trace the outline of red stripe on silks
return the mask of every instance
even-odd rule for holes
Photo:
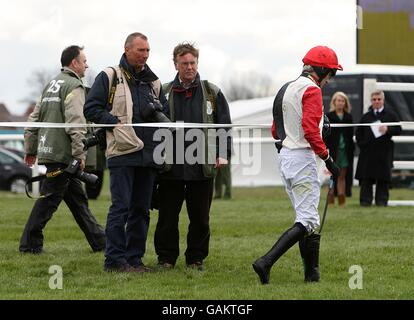
[[[278,139],[276,129],[276,125],[274,121],[272,122],[272,126],[271,130],[272,136],[274,139]]]
[[[323,141],[320,132],[319,124],[322,118],[323,114],[323,106],[321,89],[314,86],[312,86],[307,88],[302,98],[302,127],[304,131],[304,137],[309,143],[312,149],[316,154],[322,158],[326,158],[328,152],[326,146]]]

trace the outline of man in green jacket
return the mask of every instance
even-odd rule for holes
[[[84,233],[93,251],[102,251],[105,246],[105,236],[104,231],[88,208],[88,201],[80,180],[73,175],[64,171],[74,159],[79,165],[79,170],[84,170],[86,154],[83,148],[83,140],[87,128],[47,128],[25,128],[25,163],[29,166],[33,166],[37,159],[38,163],[47,166],[47,172],[54,177],[47,178],[42,185],[41,194],[46,195],[37,200],[27,222],[20,241],[19,251],[37,254],[43,252],[43,236],[42,231],[63,199],[67,204],[80,228]],[[83,107],[85,100],[85,88],[81,79],[84,75],[87,67],[86,58],[82,47],[76,46],[70,46],[62,52],[61,60],[62,66],[61,73],[51,80],[44,90],[34,110],[29,116],[28,121],[35,122],[69,123],[86,124],[83,114]]]
[[[231,155],[231,136],[227,130],[223,129],[216,130],[194,129],[181,131],[185,140],[180,138],[180,130],[175,130],[173,137],[173,147],[174,153],[169,166],[161,176],[159,186],[159,209],[158,220],[154,237],[155,250],[158,256],[158,263],[161,268],[170,269],[174,267],[179,255],[179,216],[182,206],[185,200],[189,221],[187,236],[187,248],[185,252],[185,260],[188,267],[198,270],[203,270],[203,264],[209,253],[210,231],[210,209],[213,196],[214,178],[217,169],[227,165]],[[218,87],[206,80],[201,80],[198,71],[199,50],[191,43],[185,42],[177,45],[173,52],[173,59],[177,74],[173,81],[163,85],[163,90],[168,97],[170,118],[173,122],[180,121],[203,124],[231,124],[229,108],[224,95]]]

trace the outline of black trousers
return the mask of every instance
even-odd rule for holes
[[[376,184],[375,200],[375,204],[381,206],[386,206],[388,202],[389,198],[389,189],[390,183],[386,181],[370,179],[364,179],[360,181],[360,205],[370,205],[373,200],[373,184]]]
[[[43,235],[42,231],[57,209],[62,200],[66,203],[77,223],[85,235],[86,238],[93,251],[99,251],[105,248],[105,235],[104,230],[98,223],[89,209],[87,197],[80,181],[72,176],[63,173],[55,177],[46,179],[42,185],[41,190],[41,194],[53,193],[45,198],[41,198],[36,201],[21,237],[19,250],[22,252],[40,252],[43,247]],[[61,164],[51,164],[46,166],[49,173],[65,167]]]
[[[189,219],[189,223],[187,237],[187,248],[185,254],[187,264],[191,264],[198,261],[202,262],[208,255],[210,235],[209,220],[209,215],[213,192],[213,179],[192,181],[174,180],[165,180],[160,180],[159,189],[160,205],[159,212],[159,216],[155,232],[154,243],[159,262],[167,262],[174,265],[179,255],[179,231],[178,227],[179,219],[179,215],[184,200],[186,201],[187,211]]]

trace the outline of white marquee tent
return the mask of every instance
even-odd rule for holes
[[[246,124],[257,125],[268,124],[267,128],[245,129],[233,129],[233,141],[234,153],[232,157],[232,185],[248,187],[255,186],[269,186],[282,185],[278,167],[278,155],[275,147],[274,140],[271,135],[272,112],[274,97],[267,97],[248,100],[235,101],[229,104],[232,122],[234,124]],[[319,162],[321,181],[325,182],[328,176],[324,172],[324,165],[322,161]]]

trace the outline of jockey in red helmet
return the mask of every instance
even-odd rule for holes
[[[305,281],[319,281],[319,258],[320,234],[314,232],[319,228],[320,224],[318,209],[320,194],[320,184],[318,179],[317,158],[322,159],[333,176],[339,175],[339,169],[332,159],[321,135],[324,115],[321,88],[335,75],[337,70],[343,70],[334,51],[326,46],[318,46],[309,50],[303,59],[303,73],[295,80],[287,83],[279,90],[274,101],[273,110],[274,121],[272,131],[273,136],[281,141],[276,144],[279,154],[279,171],[289,197],[296,212],[296,217],[294,225],[284,233],[267,253],[252,264],[254,269],[263,285],[269,283],[271,267],[288,249],[298,242],[305,269]]]
[[[338,59],[335,51],[328,47],[324,46],[316,46],[309,50],[306,54],[302,60],[305,65],[312,66],[315,73],[317,73],[319,84],[329,73],[331,77],[335,76],[337,70],[343,70],[342,66],[338,63]]]

